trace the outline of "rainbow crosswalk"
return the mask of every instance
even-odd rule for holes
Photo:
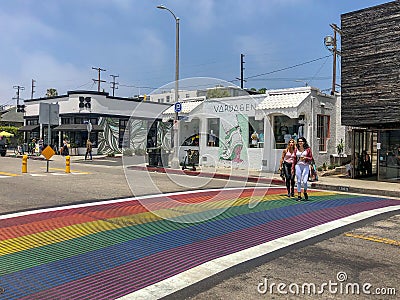
[[[208,262],[324,224],[368,211],[386,208],[390,210],[400,209],[400,201],[392,199],[318,191],[311,191],[309,202],[298,202],[284,196],[285,192],[283,188],[247,188],[201,191],[169,194],[130,199],[125,199],[16,214],[0,216],[0,286],[4,291],[0,298],[9,299],[116,299],[144,289]]]

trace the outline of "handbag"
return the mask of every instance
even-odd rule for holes
[[[285,173],[283,169],[284,168],[280,168],[280,171],[279,169],[281,179],[285,181],[286,177],[285,178]]]

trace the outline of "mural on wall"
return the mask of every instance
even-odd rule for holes
[[[99,125],[104,128],[104,132],[99,132],[98,139],[98,153],[100,154],[121,153],[121,149],[118,147],[119,131],[119,118],[99,117]]]
[[[247,158],[242,156],[243,151],[247,154],[247,144],[245,141],[248,134],[248,117],[243,115],[239,114],[236,117],[235,123],[227,122],[223,119],[221,119],[221,126],[222,128],[220,137],[219,158],[222,161],[227,161],[235,163],[243,163]]]
[[[158,122],[157,131],[157,145],[161,145],[162,149],[170,151],[172,150],[172,126],[173,126],[172,122]]]
[[[104,132],[100,132],[98,138],[98,154],[108,154],[112,153],[121,155],[122,151],[137,155],[146,155],[147,138],[148,132],[147,133],[148,120],[132,119],[129,120],[129,131],[125,131],[123,138],[123,150],[119,146],[119,119],[117,118],[101,117],[98,124],[104,128]],[[162,145],[163,149],[167,150],[171,150],[171,131],[172,123],[166,123],[158,122],[157,131],[157,144]]]
[[[146,155],[147,137],[147,130],[148,122],[147,120],[133,119],[131,118],[128,127],[130,124],[130,129],[124,136],[124,148],[128,148],[136,155]]]

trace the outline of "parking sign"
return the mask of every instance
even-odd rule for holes
[[[180,102],[176,102],[174,106],[175,112],[179,113],[180,111],[181,113],[182,108],[182,104]]]

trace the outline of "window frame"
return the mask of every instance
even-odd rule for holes
[[[317,128],[318,148],[319,152],[327,152],[327,142],[329,138],[330,140],[330,128],[331,124],[330,119],[330,115],[321,114],[317,114]]]

